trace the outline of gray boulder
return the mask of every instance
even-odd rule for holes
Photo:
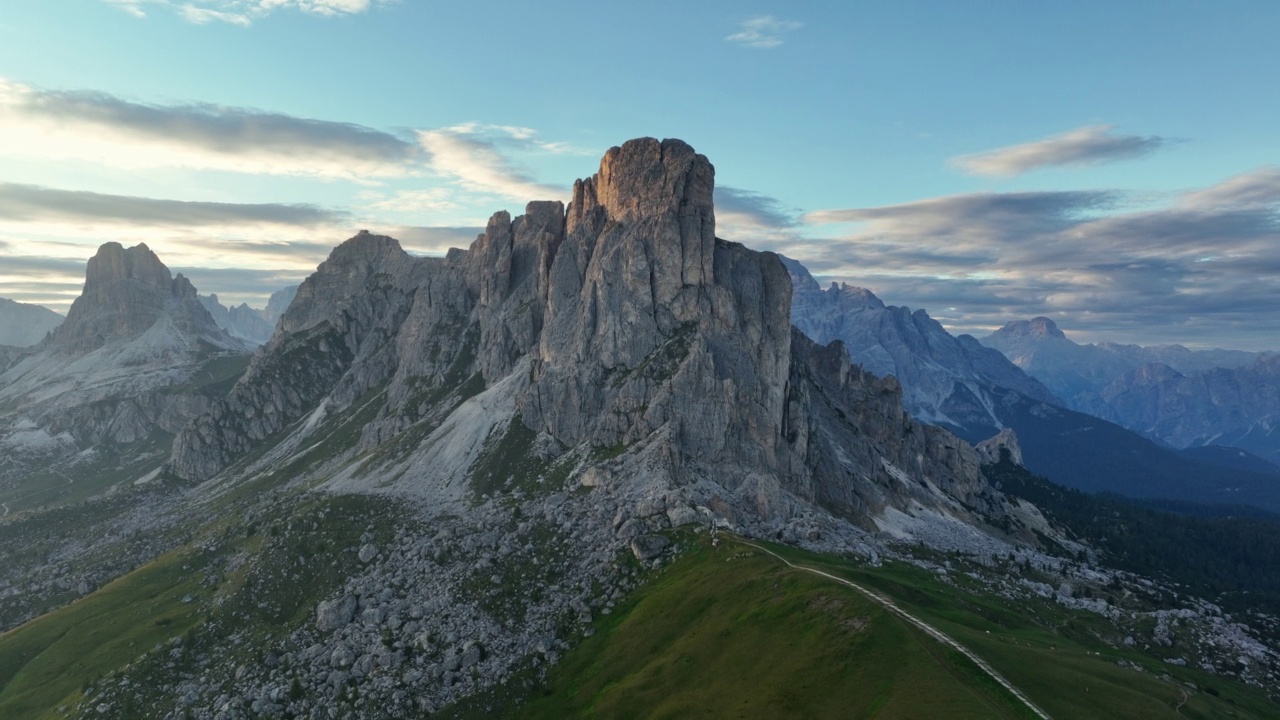
[[[670,541],[666,537],[658,535],[642,535],[633,539],[630,544],[631,549],[635,557],[642,561],[650,560],[659,556],[670,545]]]
[[[327,632],[339,629],[348,625],[353,619],[358,606],[357,598],[351,594],[338,599],[323,601],[317,606],[316,616],[316,627],[323,632]]]

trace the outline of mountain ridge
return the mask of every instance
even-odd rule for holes
[[[1050,319],[1041,317],[1030,321],[1014,321],[980,341],[1003,352],[1009,359],[1053,389],[1072,409],[1105,419],[1178,449],[1214,444],[1238,446],[1273,462],[1280,458],[1280,436],[1272,432],[1280,426],[1280,418],[1275,409],[1280,401],[1280,361],[1275,354],[1213,349],[1193,351],[1179,345],[1147,347],[1109,343],[1081,345],[1069,339]]]

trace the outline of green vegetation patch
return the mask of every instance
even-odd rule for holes
[[[950,583],[921,568],[899,562],[886,562],[878,568],[769,543],[770,549],[796,563],[824,571],[886,594],[904,609],[941,630],[977,654],[1057,720],[1093,720],[1097,718],[1280,718],[1280,707],[1257,688],[1191,668],[1171,665],[1138,649],[1123,647],[1113,625],[1094,613],[1065,608],[1048,599],[1011,599],[990,593],[960,572],[950,573]]]
[[[788,569],[763,553],[731,542],[716,546],[700,540],[660,578],[596,623],[596,633],[572,651],[552,670],[544,693],[507,716],[531,718],[599,717],[626,718],[728,717],[733,718],[1026,718],[1028,711],[1009,696],[974,680],[965,660],[951,657],[933,640],[845,586]]]
[[[84,687],[110,671],[121,668],[174,637],[179,637],[200,621],[198,600],[201,591],[195,578],[183,568],[188,556],[173,553],[121,578],[81,600],[0,636],[0,718],[37,718],[51,713],[58,705],[75,701]]]

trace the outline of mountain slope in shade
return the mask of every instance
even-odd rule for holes
[[[1030,470],[1059,484],[1096,493],[1113,493],[1133,498],[1168,499],[1214,505],[1248,505],[1280,513],[1280,478],[1271,473],[1214,464],[1183,455],[1109,421],[1067,409],[1029,400],[1013,392],[1007,392],[1001,403],[1001,418],[1017,432],[1026,465]]]
[[[43,340],[48,333],[63,322],[63,316],[42,306],[17,302],[8,299],[0,298],[0,345],[15,347],[25,347],[34,345]]]
[[[824,292],[798,262],[786,261],[793,278],[793,323],[818,340],[838,338],[846,344],[853,359],[878,376],[894,375],[902,383],[904,406],[919,416],[937,415],[960,406],[969,413],[950,412],[948,425],[970,442],[982,441],[1004,427],[1016,431],[1028,467],[1060,484],[1093,492],[1109,492],[1136,498],[1163,498],[1219,505],[1245,504],[1280,511],[1280,485],[1269,473],[1252,468],[1233,467],[1181,455],[1115,423],[1066,408],[1043,387],[994,349],[971,350],[979,344],[969,336],[953,337],[923,312],[886,306],[868,290],[834,285]],[[1063,358],[1052,353],[1037,356],[1047,347],[1092,358],[1095,348],[1073,344],[1050,320],[1038,319],[1005,329],[1028,342],[1029,356],[1038,361]],[[954,417],[972,418],[966,426],[955,422]],[[1093,383],[1082,374],[1076,374],[1075,382]],[[950,396],[939,391],[956,388]]]
[[[1180,454],[1202,463],[1224,467],[1280,476],[1280,466],[1239,448],[1220,445],[1204,445],[1179,450]]]
[[[998,387],[1009,388],[1039,402],[1060,403],[1045,386],[1025,373],[997,351],[983,346],[968,335],[953,336],[923,310],[886,305],[868,289],[833,284],[824,291],[800,262],[783,257],[793,282],[792,323],[820,345],[839,339],[847,347],[853,361],[879,377],[894,375],[903,387],[903,406],[921,421],[942,425],[973,441],[992,436],[1003,427],[992,391]]]

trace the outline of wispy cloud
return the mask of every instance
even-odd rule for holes
[[[216,22],[220,22],[247,27],[252,23],[250,15],[240,12],[228,11],[190,5],[185,5],[177,8],[178,14],[188,21],[195,24],[206,24]]]
[[[143,5],[150,4],[149,0],[103,0],[108,4],[116,7],[133,16],[141,19],[147,17],[146,13],[143,8]]]
[[[156,8],[171,11],[188,21],[197,24],[220,22],[247,27],[254,21],[276,11],[291,9],[322,16],[336,16],[353,15],[365,12],[376,4],[387,4],[391,0],[301,0],[102,0],[138,18],[146,18],[148,8]]]
[[[1093,333],[1085,338],[1230,345],[1280,349],[1280,168],[1268,167],[1236,176],[1212,186],[1183,194],[1160,206],[1136,207],[1120,192],[991,193],[947,196],[898,205],[817,211],[803,217],[807,223],[860,222],[855,233],[831,240],[801,240],[787,249],[819,275],[850,281],[871,288],[887,302],[925,308],[954,330],[982,334],[1012,319],[1048,314],[1067,328]]]
[[[280,204],[248,204],[180,201],[63,190],[0,182],[0,216],[7,223],[27,223],[38,222],[71,223],[83,222],[176,227],[262,225],[316,226],[345,220],[345,214],[308,205]]]
[[[745,19],[740,25],[738,31],[723,38],[728,42],[742,46],[757,49],[773,49],[783,44],[783,36],[803,27],[803,23],[795,20],[780,19],[770,15],[764,15]]]
[[[425,156],[420,146],[389,133],[354,124],[302,118],[279,113],[206,104],[155,105],[133,102],[100,92],[43,90],[0,79],[0,154],[21,157],[88,160],[124,168],[181,167],[253,173],[355,179],[401,177],[420,173]]]
[[[717,186],[714,190],[714,197],[717,235],[728,240],[743,242],[759,249],[777,249],[795,240],[799,231],[797,213],[771,196],[728,186]]]
[[[1045,167],[1096,164],[1144,156],[1170,144],[1171,139],[1157,136],[1120,135],[1113,133],[1114,126],[1100,125],[1079,128],[1065,133],[1040,140],[959,157],[953,160],[954,164],[970,174],[989,176],[1014,176]]]
[[[484,227],[426,226],[391,226],[379,231],[398,239],[404,249],[412,254],[439,256],[444,254],[451,248],[467,249],[478,235],[484,232]]]
[[[429,164],[436,172],[452,180],[467,190],[495,195],[523,202],[532,200],[561,198],[567,194],[567,188],[540,183],[526,170],[518,166],[503,150],[508,149],[540,150],[550,152],[564,152],[562,144],[545,143],[538,139],[535,132],[526,128],[469,123],[436,130],[418,131],[419,142],[430,156]]]
[[[445,188],[430,188],[428,189],[400,190],[390,193],[367,191],[359,194],[357,198],[365,203],[364,208],[370,212],[384,211],[398,213],[416,213],[450,211],[458,209],[459,205],[454,192]]]

